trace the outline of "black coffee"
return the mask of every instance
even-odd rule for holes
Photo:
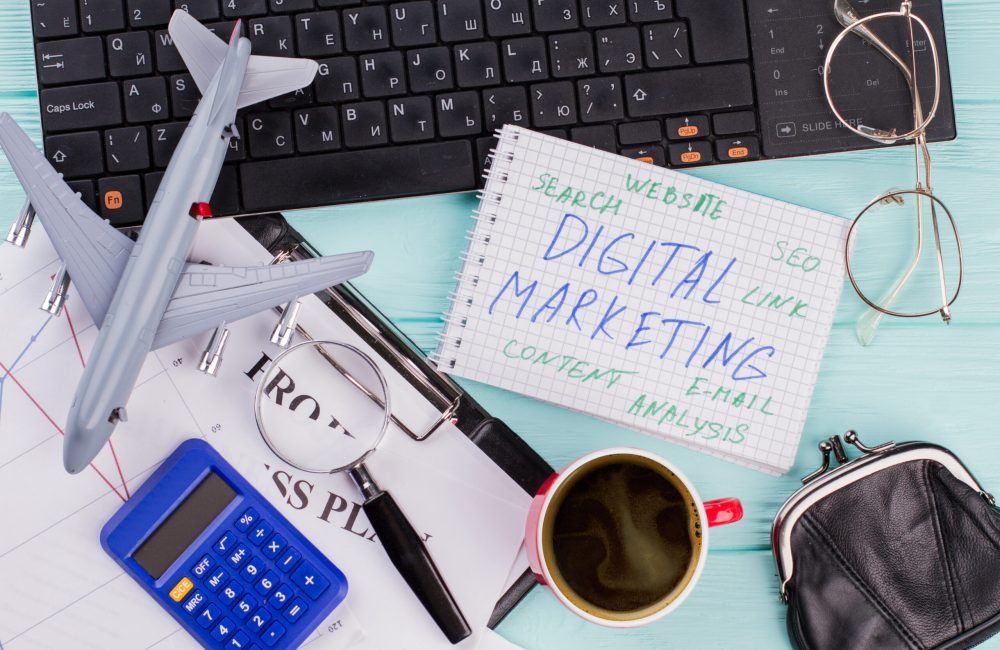
[[[684,579],[695,552],[690,508],[683,495],[667,478],[650,468],[637,464],[619,461],[591,470],[569,488],[556,513],[553,532],[553,554],[560,572],[567,583],[583,600],[606,610],[626,612],[642,609],[662,600]]]

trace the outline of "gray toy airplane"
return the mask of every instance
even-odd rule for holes
[[[86,467],[102,449],[118,422],[126,420],[126,405],[148,352],[215,328],[212,340],[202,359],[201,369],[214,375],[228,334],[224,324],[282,304],[286,305],[271,341],[286,346],[293,330],[299,298],[366,273],[373,258],[369,251],[268,266],[240,268],[189,263],[188,259],[201,219],[211,216],[209,205],[231,139],[241,137],[234,126],[237,109],[309,86],[318,70],[316,62],[302,59],[252,56],[250,40],[243,38],[238,21],[228,45],[186,13],[178,10],[171,19],[169,31],[203,97],[176,149],[136,242],[91,211],[63,180],[8,114],[0,114],[0,143],[29,198],[6,240],[23,247],[36,213],[64,264],[42,308],[59,313],[70,280],[100,331],[69,412],[62,455],[66,471],[76,474]]]

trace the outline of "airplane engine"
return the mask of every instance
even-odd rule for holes
[[[42,310],[46,311],[55,316],[60,314],[67,298],[70,281],[70,277],[65,264],[63,264],[54,277],[52,285],[41,306]]]
[[[19,213],[18,217],[12,225],[6,237],[7,242],[20,247],[24,247],[27,243],[34,220],[36,212],[29,200],[25,202]]]
[[[274,329],[271,336],[270,341],[282,348],[288,347],[295,330],[297,317],[301,306],[301,302],[297,300],[284,305],[281,317]]]
[[[222,362],[224,351],[230,333],[223,322],[214,332],[202,356],[199,366],[200,371],[210,376],[215,377]]]

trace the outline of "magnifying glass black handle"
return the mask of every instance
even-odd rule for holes
[[[471,629],[422,541],[391,495],[383,490],[368,498],[363,505],[364,511],[392,562],[450,642],[454,644],[471,635]]]

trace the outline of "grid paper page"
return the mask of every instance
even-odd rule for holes
[[[771,473],[787,471],[792,465],[843,282],[842,254],[848,221],[515,127],[503,128],[437,358],[443,370],[565,406]]]

